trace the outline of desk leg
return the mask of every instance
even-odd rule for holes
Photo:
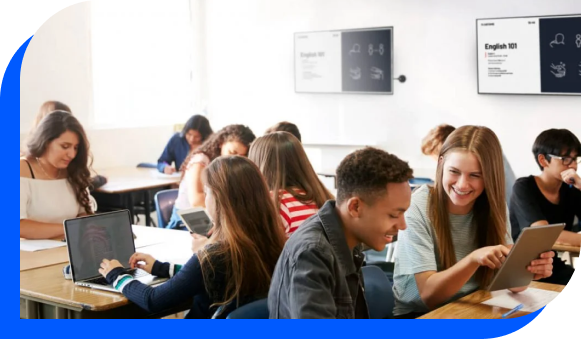
[[[56,307],[55,314],[55,319],[69,319],[68,314],[68,310],[64,308]]]
[[[39,319],[38,314],[38,304],[35,302],[30,300],[26,300],[25,302],[26,306],[26,318],[29,319]]]
[[[126,194],[126,199],[127,209],[128,209],[130,213],[131,219],[132,224],[136,223],[135,216],[135,208],[133,199],[132,194],[131,192],[127,193]]]
[[[144,200],[145,220],[145,225],[148,226],[152,226],[151,214],[150,195],[150,191],[148,190],[144,190]]]

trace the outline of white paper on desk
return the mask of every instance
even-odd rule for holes
[[[155,174],[156,177],[162,179],[177,178],[181,178],[182,173],[180,172],[175,172],[171,174],[167,174],[156,171]]]
[[[534,312],[545,306],[557,296],[559,295],[559,292],[550,291],[533,288],[529,288],[521,293],[513,293],[508,290],[504,290],[491,292],[492,298],[481,303],[483,304],[500,307],[508,309],[512,309],[520,304],[523,304],[522,311],[529,312]]]
[[[32,252],[45,250],[54,248],[63,247],[67,245],[65,242],[52,240],[32,240],[20,239],[20,250],[23,251]]]

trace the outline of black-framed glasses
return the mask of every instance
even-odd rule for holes
[[[550,154],[548,154],[549,157],[559,159],[562,161],[563,165],[568,166],[574,162],[578,163],[576,164],[581,164],[581,158],[580,156],[576,157],[558,156]]]

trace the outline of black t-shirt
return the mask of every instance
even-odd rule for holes
[[[547,200],[538,187],[535,180],[534,176],[519,178],[515,183],[510,201],[510,217],[512,232],[512,236],[515,242],[523,229],[540,220],[547,220],[549,224],[562,223],[566,224],[565,230],[571,231],[572,229],[575,215],[581,219],[581,191],[564,183],[562,185],[559,192],[560,198],[559,204],[556,205]]]

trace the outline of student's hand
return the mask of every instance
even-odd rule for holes
[[[176,172],[176,169],[172,166],[166,166],[164,169],[164,173],[170,175]]]
[[[508,248],[502,245],[498,245],[496,246],[490,246],[481,248],[476,250],[470,254],[472,261],[480,266],[484,266],[488,267],[492,269],[496,269],[500,268],[502,264],[505,260],[509,252]]]
[[[569,185],[572,184],[578,189],[581,190],[581,178],[577,172],[573,169],[569,169],[567,170],[562,172],[561,175],[563,182]]]
[[[193,253],[196,253],[203,248],[209,243],[209,239],[207,237],[194,233],[191,234],[192,238],[192,248],[191,248]]]
[[[104,258],[100,266],[101,268],[98,270],[101,275],[106,278],[108,273],[114,269],[119,267],[123,268],[119,261],[115,260],[110,261]]]
[[[135,253],[130,257],[129,262],[129,264],[132,269],[138,268],[143,270],[151,274],[156,259],[151,256],[151,255],[140,253]]]
[[[553,258],[555,254],[552,250],[541,254],[539,259],[533,260],[530,266],[527,267],[527,270],[535,274],[533,280],[537,280],[549,277],[552,275],[553,267],[552,262],[553,264]]]

